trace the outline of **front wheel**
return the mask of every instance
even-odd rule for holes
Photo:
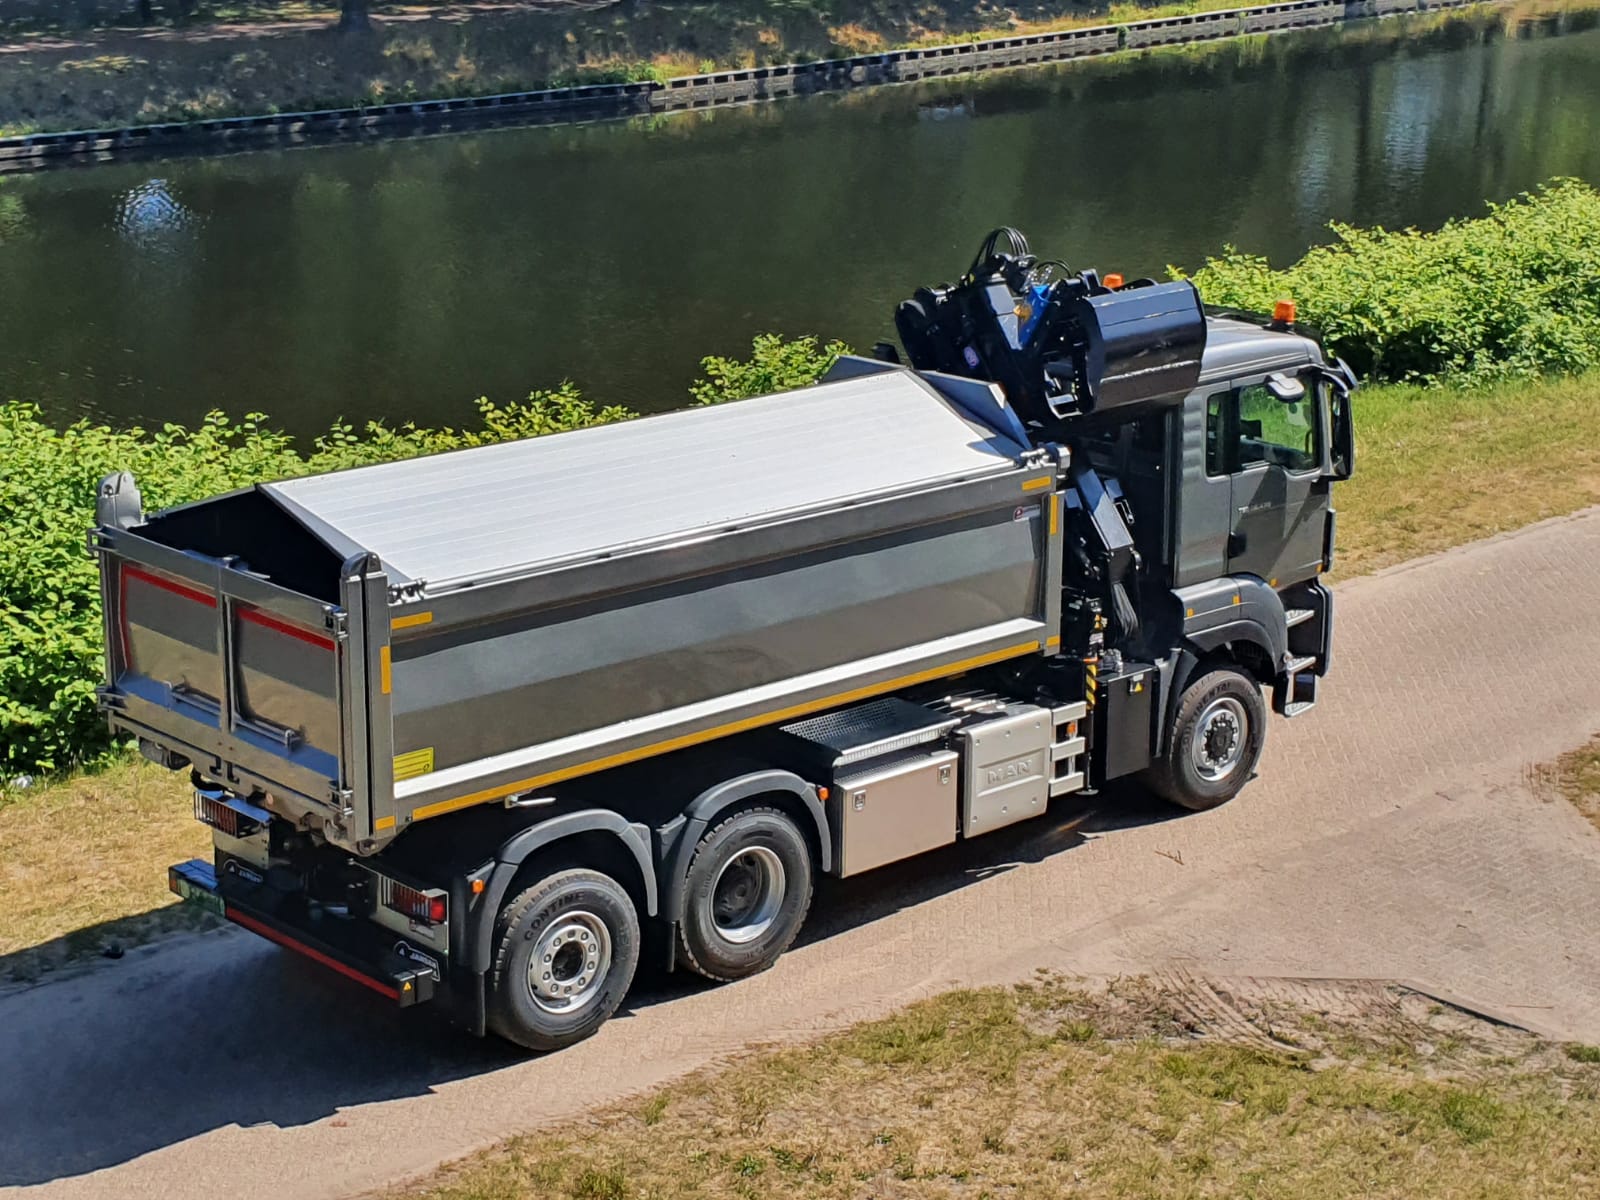
[[[1233,798],[1252,776],[1264,746],[1267,711],[1258,685],[1237,669],[1222,667],[1206,672],[1188,686],[1181,696],[1164,755],[1149,769],[1146,778],[1153,789],[1176,804],[1194,811],[1213,809]]]
[[[514,1043],[539,1052],[559,1049],[591,1036],[619,1007],[638,967],[640,932],[635,906],[625,889],[610,877],[594,870],[568,869],[549,876],[508,900],[497,919],[495,954],[488,981],[488,1025],[495,1033]]]

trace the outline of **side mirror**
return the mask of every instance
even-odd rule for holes
[[[1266,379],[1266,386],[1273,396],[1285,404],[1297,403],[1305,398],[1306,390],[1304,383],[1296,377],[1275,373]]]
[[[1331,477],[1336,480],[1347,480],[1352,477],[1355,461],[1354,426],[1350,391],[1343,386],[1332,387],[1331,406]]]

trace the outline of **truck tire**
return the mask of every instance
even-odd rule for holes
[[[1188,810],[1201,811],[1215,808],[1233,798],[1251,778],[1263,748],[1266,729],[1266,709],[1259,686],[1243,672],[1226,666],[1206,671],[1186,687],[1180,699],[1164,755],[1146,773],[1146,781],[1158,794]]]
[[[535,1051],[557,1050],[589,1037],[616,1011],[633,979],[640,955],[640,930],[636,909],[626,890],[611,877],[589,869],[567,869],[548,876],[507,900],[496,921],[494,954],[487,983],[488,1027],[504,1039]]]
[[[777,809],[765,806],[747,809],[723,819],[703,836],[686,871],[683,914],[677,933],[682,960],[697,973],[716,981],[734,981],[769,969],[796,938],[807,914],[813,894],[812,854],[804,836],[789,816]]]

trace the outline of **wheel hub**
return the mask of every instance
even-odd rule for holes
[[[544,1012],[570,1014],[593,1002],[599,994],[612,962],[612,942],[609,930],[603,921],[593,913],[579,910],[563,914],[549,925],[537,939],[528,965],[528,981],[534,1001]]]
[[[1202,712],[1196,722],[1196,730],[1192,745],[1192,762],[1197,773],[1208,782],[1219,782],[1238,768],[1244,756],[1248,718],[1242,705],[1236,698],[1224,696],[1212,701]]]
[[[754,846],[739,852],[722,867],[713,885],[711,911],[716,934],[728,942],[742,944],[756,940],[768,931],[776,920],[786,893],[786,876],[782,862],[774,850],[764,846]]]

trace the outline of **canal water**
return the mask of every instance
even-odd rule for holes
[[[1133,275],[1192,265],[1228,243],[1285,262],[1328,235],[1328,221],[1430,227],[1563,174],[1600,184],[1600,29],[1568,23],[1509,34],[1493,25],[1454,22],[1402,38],[1390,23],[1233,44],[703,113],[573,127],[517,129],[224,157],[131,162],[0,179],[0,399],[34,399],[57,421],[85,415],[118,423],[192,422],[210,408],[262,413],[299,434],[317,433],[337,418],[461,424],[480,394],[505,402],[570,377],[594,397],[652,411],[682,405],[702,354],[741,352],[756,332],[815,333],[866,346],[890,331],[893,305],[918,285],[958,274],[991,225],[1018,225],[1046,255]]]

